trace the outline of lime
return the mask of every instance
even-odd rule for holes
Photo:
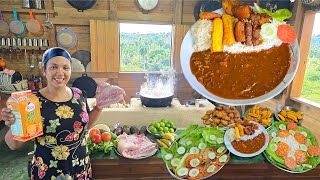
[[[153,126],[158,129],[160,127],[160,123],[157,123]]]
[[[164,132],[163,131],[159,131],[158,134],[163,134]]]
[[[167,123],[168,120],[164,118],[160,120],[162,121],[160,122]]]
[[[174,129],[173,128],[169,128],[169,132],[172,133],[174,133]]]
[[[164,128],[163,127],[159,127],[158,130],[160,131],[164,131]]]
[[[151,126],[150,125],[149,130],[151,133],[156,133],[157,131],[157,129],[155,127]]]
[[[165,127],[165,123],[163,122],[161,122],[159,123],[161,127]]]
[[[168,123],[166,123],[165,126],[169,128],[172,126]]]
[[[164,132],[168,132],[169,128],[168,127],[164,127],[163,130]]]
[[[153,122],[152,121],[151,126],[156,126],[154,125],[158,122]]]

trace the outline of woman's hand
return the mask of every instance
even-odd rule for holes
[[[14,115],[11,110],[12,109],[7,108],[3,108],[1,111],[2,120],[5,121],[5,125],[9,127],[14,123],[16,119]]]

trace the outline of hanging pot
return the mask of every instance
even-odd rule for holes
[[[15,8],[13,9],[14,19],[14,20],[10,22],[9,27],[11,32],[18,36],[19,37],[21,37],[26,31],[26,25],[20,20],[18,18],[17,12]]]
[[[84,50],[77,50],[77,51],[73,53],[71,57],[75,58],[81,61],[81,63],[84,65],[85,69],[90,61],[91,63],[91,55],[90,51]]]
[[[72,87],[76,87],[82,91],[85,91],[87,95],[88,98],[93,98],[95,96],[97,87],[97,84],[94,79],[93,79],[86,74],[83,74],[82,76],[76,79],[75,80],[72,85]]]
[[[97,0],[87,0],[83,1],[75,0],[67,0],[67,1],[72,7],[76,8],[79,12],[83,12],[83,11],[91,8],[95,5],[96,1]]]
[[[76,34],[69,28],[62,28],[57,32],[56,39],[58,43],[59,46],[64,48],[67,49],[71,49],[76,46],[78,40]]]
[[[5,21],[3,19],[1,11],[0,12],[0,37],[4,37],[8,35],[9,33],[10,32],[8,23]]]

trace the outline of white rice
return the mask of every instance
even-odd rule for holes
[[[294,155],[295,151],[299,149],[300,145],[295,139],[294,136],[290,135],[288,137],[284,138],[280,138],[281,140],[281,142],[283,142],[289,145],[290,149],[290,150],[287,156],[291,157],[295,159],[296,159]]]
[[[259,135],[259,134],[263,133],[261,129],[260,130],[260,126],[258,130],[255,130],[254,134],[250,135],[245,135],[241,136],[239,140],[244,141],[248,141],[246,140],[252,139]],[[235,140],[236,140],[235,129],[233,128],[231,128],[226,131],[228,138],[230,141],[231,142]]]
[[[212,21],[208,20],[202,20],[200,19],[194,23],[191,28],[191,31],[190,31],[194,41],[194,45],[193,47],[195,52],[199,51],[203,51],[209,49],[211,46],[211,39],[212,25]]]
[[[208,20],[202,20],[200,19],[194,23],[190,30],[194,41],[194,43],[193,47],[195,52],[202,51],[206,50],[211,48],[211,43],[212,21]],[[236,53],[247,52],[256,52],[262,50],[266,50],[271,48],[280,46],[282,43],[281,39],[275,38],[274,40],[270,40],[268,41],[264,40],[261,44],[254,46],[248,46],[239,42],[235,42],[232,46],[228,46],[224,45],[224,52]],[[278,23],[279,25],[279,22],[275,22],[273,23]]]

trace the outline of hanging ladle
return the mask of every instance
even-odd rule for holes
[[[50,22],[49,17],[49,13],[46,13],[46,19],[44,25],[46,28],[51,29],[53,28],[53,24]]]

